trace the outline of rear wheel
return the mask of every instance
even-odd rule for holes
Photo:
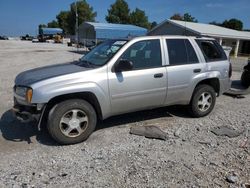
[[[189,106],[189,110],[192,116],[197,117],[203,117],[207,115],[213,110],[216,100],[216,95],[215,91],[211,86],[207,85],[200,85],[195,88],[194,93]]]
[[[241,78],[241,82],[244,87],[249,87],[250,85],[250,72],[245,70],[244,71],[242,74]]]
[[[64,101],[54,106],[50,112],[49,117],[48,130],[53,139],[55,139],[58,143],[63,144],[73,144],[81,142],[87,139],[94,130],[95,130],[97,119],[96,113],[93,107],[85,100],[74,99],[65,101]]]

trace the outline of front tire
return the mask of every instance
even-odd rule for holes
[[[61,144],[75,144],[86,140],[91,134],[95,130],[97,119],[96,113],[93,107],[87,101],[78,99],[73,99],[71,100],[64,101],[54,106],[49,113],[48,130],[50,134],[54,140]]]
[[[213,109],[215,105],[216,99],[216,95],[215,91],[211,86],[207,85],[200,85],[195,88],[191,101],[189,105],[189,110],[192,116],[195,117],[203,117],[209,114]]]

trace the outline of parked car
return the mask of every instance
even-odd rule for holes
[[[0,40],[9,40],[9,38],[5,36],[0,36]]]
[[[102,120],[115,115],[172,105],[187,105],[190,112],[193,117],[202,117],[208,115],[213,109],[216,101],[216,97],[227,91],[230,87],[231,65],[222,48],[214,39],[208,38],[201,38],[178,36],[147,36],[131,39],[133,40],[108,40],[102,43],[92,50],[78,61],[70,63],[50,66],[31,70],[22,73],[17,76],[15,80],[14,93],[14,105],[13,110],[19,120],[26,121],[37,120],[39,125],[47,119],[47,127],[50,134],[56,141],[62,144],[73,144],[86,140],[95,129],[98,118]]]
[[[27,34],[25,36],[21,36],[20,39],[23,40],[31,41],[35,38],[34,37]]]
[[[245,67],[244,65],[244,69],[241,77],[241,82],[244,87],[249,87],[250,85],[250,60],[249,60],[247,65]]]

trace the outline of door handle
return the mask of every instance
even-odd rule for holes
[[[194,69],[193,72],[196,73],[200,73],[201,71],[201,69]]]
[[[154,78],[159,78],[163,77],[163,73],[158,73],[154,75]]]

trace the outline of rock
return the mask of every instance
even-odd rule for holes
[[[65,173],[60,174],[61,177],[65,177],[69,174]]]
[[[159,128],[155,126],[135,126],[130,128],[130,134],[138,135],[141,136],[145,136],[147,138],[153,138],[157,139],[166,140],[167,138],[167,133],[164,132]]]
[[[235,175],[230,175],[226,177],[226,180],[230,183],[234,183],[238,182],[238,177]]]
[[[182,127],[181,125],[174,133],[174,136],[179,138],[180,136],[181,131]]]
[[[224,126],[220,127],[214,128],[210,131],[213,133],[218,136],[228,136],[230,138],[237,137],[243,133],[244,132],[239,132],[231,128]]]
[[[21,186],[23,188],[27,188],[28,187],[27,183],[22,183]]]

